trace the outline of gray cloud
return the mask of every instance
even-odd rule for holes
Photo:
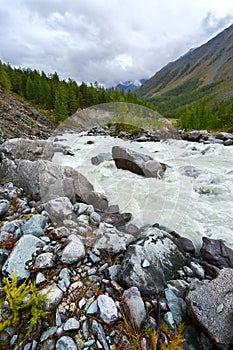
[[[218,0],[197,0],[193,1],[179,0],[172,2],[168,0],[148,0],[144,2],[137,0],[62,0],[14,0],[8,1],[0,0],[0,34],[1,38],[0,53],[0,59],[16,66],[35,68],[50,73],[57,71],[62,79],[70,77],[78,81],[92,82],[96,80],[109,87],[122,80],[133,80],[151,76],[159,69],[170,61],[176,59],[194,46],[200,45],[232,22],[233,18],[233,7],[228,0],[222,0],[220,4]]]

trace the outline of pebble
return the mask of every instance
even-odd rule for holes
[[[63,336],[57,341],[56,346],[56,350],[67,350],[65,349],[74,350],[78,350],[77,346],[72,338],[68,336]]]
[[[110,348],[106,338],[106,333],[105,335],[104,329],[100,323],[95,320],[93,320],[92,327],[92,331],[94,335],[98,340],[102,346],[104,350],[110,350]]]
[[[100,316],[103,322],[109,325],[114,324],[118,319],[118,311],[115,303],[113,299],[110,297],[106,295],[101,295],[99,296],[98,296],[97,300]]]
[[[76,319],[78,318],[73,317],[71,318],[70,318],[65,322],[64,327],[64,331],[77,330],[80,328],[80,322]]]

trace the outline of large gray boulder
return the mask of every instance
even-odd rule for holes
[[[128,245],[134,241],[136,239],[132,235],[122,232],[118,230],[114,227],[110,227],[104,224],[100,224],[100,228],[94,231],[94,235],[96,236],[96,240],[93,247],[93,251],[98,254],[109,256],[117,254],[126,251]]]
[[[80,173],[76,170],[68,166],[62,166],[54,164],[49,161],[39,160],[34,162],[27,160],[21,160],[18,165],[16,177],[14,182],[18,186],[23,188],[27,193],[34,194],[39,194],[43,202],[45,202],[58,197],[66,197],[73,201],[77,198],[83,202],[87,201],[89,193],[94,190],[93,185]]]
[[[177,277],[177,270],[181,267],[186,264],[189,258],[189,254],[182,252],[175,243],[175,240],[166,232],[154,227],[149,227],[142,234],[145,236],[136,243],[129,246],[121,265],[121,270],[118,277],[121,284],[126,287],[136,286],[143,295],[158,294],[165,289],[166,282]]]
[[[39,249],[37,248],[41,248],[46,244],[42,240],[32,235],[28,234],[29,235],[23,235],[15,245],[11,253],[6,261],[3,266],[2,270],[3,274],[11,278],[13,277],[13,269],[15,269],[16,275],[18,280],[22,280],[30,276],[29,272],[26,268],[26,263],[32,259],[32,255]]]
[[[11,139],[4,142],[0,147],[0,152],[3,152],[8,159],[16,160],[17,159],[24,159],[34,161],[40,159],[48,160],[52,160],[53,154],[54,156],[53,146],[52,142],[43,140],[34,140],[19,138]]]
[[[208,335],[220,349],[228,349],[232,339],[232,325],[233,317],[232,319],[233,301],[233,269],[229,268],[225,268],[219,272],[219,276],[215,279],[211,281],[205,281],[195,286],[194,289],[189,291],[186,300],[189,314],[201,328],[205,330]]]
[[[144,175],[142,176],[149,177],[162,178],[166,169],[166,165],[156,161],[151,157],[147,155],[136,152],[130,149],[118,146],[114,146],[112,149],[112,155],[115,162],[117,168],[128,170],[139,175]]]

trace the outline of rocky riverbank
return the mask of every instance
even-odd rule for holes
[[[155,349],[159,338],[165,349],[170,343],[170,348],[183,349],[232,349],[233,265],[233,251],[222,242],[204,237],[200,254],[196,252],[193,243],[188,239],[156,223],[139,228],[130,224],[130,213],[120,213],[117,206],[109,206],[107,198],[100,193],[96,192],[91,183],[79,172],[67,166],[56,165],[50,162],[57,147],[56,142],[18,139],[8,141],[2,144],[0,150],[1,157],[0,172],[1,185],[0,190],[0,214],[1,220],[0,243],[1,285],[6,286],[6,278],[14,279],[14,267],[19,284],[28,278],[35,282],[38,291],[47,297],[42,308],[48,312],[47,317],[42,318],[27,336],[27,328],[32,320],[23,318],[25,310],[19,312],[20,318],[14,323],[2,328],[0,335],[1,349],[144,349]],[[1,289],[1,325],[12,316],[11,304],[4,293]],[[63,148],[64,153],[69,155],[71,151]]]
[[[55,130],[56,126],[44,115],[36,110],[36,109],[14,97],[14,95],[6,91],[4,88],[0,87],[0,143],[5,139],[17,137],[34,138],[47,139],[51,133]]]

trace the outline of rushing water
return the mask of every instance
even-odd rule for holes
[[[55,153],[53,161],[59,164],[72,166],[85,175],[94,186],[96,191],[103,193],[108,197],[110,204],[118,204],[122,212],[131,212],[133,216],[132,222],[138,226],[157,223],[175,230],[180,234],[189,238],[199,247],[201,243],[201,236],[208,236],[215,239],[223,239],[227,245],[233,247],[233,147],[227,147],[217,144],[210,145],[174,140],[169,140],[161,142],[151,142],[141,143],[126,141],[120,139],[102,136],[93,137],[80,134],[64,134],[60,143],[71,147],[76,156],[71,156]],[[114,161],[106,161],[97,166],[92,165],[91,158],[103,152],[110,152],[114,145],[120,145],[151,156],[155,159],[168,165],[164,179],[145,178],[127,171],[116,168]],[[188,176],[187,171],[191,169],[190,167],[194,167],[193,176]],[[93,141],[93,144],[87,144],[87,141]]]

